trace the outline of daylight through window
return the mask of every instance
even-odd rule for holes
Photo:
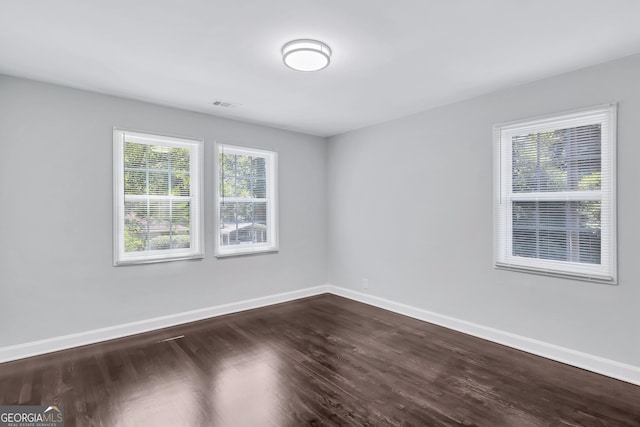
[[[615,105],[549,118],[496,126],[496,156],[495,261],[497,267],[519,269],[607,282],[615,282]]]
[[[216,245],[217,256],[235,255],[260,252],[273,251],[278,250],[276,181],[277,177],[277,153],[270,151],[251,149],[218,143],[218,186],[217,190],[218,210],[218,233]]]
[[[114,164],[115,231],[114,264],[150,262],[202,257],[201,219],[200,168],[202,142],[117,130],[114,133]]]

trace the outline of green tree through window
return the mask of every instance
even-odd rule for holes
[[[190,248],[200,253],[199,242],[194,246],[193,239],[194,213],[199,203],[199,189],[195,185],[199,180],[192,175],[195,168],[193,162],[194,154],[198,152],[198,143],[187,141],[129,133],[121,131],[118,136],[122,138],[118,147],[122,156],[121,172],[122,212],[120,236],[121,240],[120,245],[125,258],[135,260],[137,255],[143,258],[162,259],[165,252],[170,258],[180,253],[188,253]]]

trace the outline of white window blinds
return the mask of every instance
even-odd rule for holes
[[[217,217],[216,256],[225,256],[278,251],[277,184],[277,152],[254,149],[224,144],[217,144],[217,161],[216,168],[218,180],[217,191]]]
[[[523,270],[611,283],[616,281],[615,206],[615,127],[616,109],[615,104],[588,110],[547,118],[495,126],[495,263],[497,267]]]
[[[202,142],[198,141],[125,131],[115,129],[114,134],[114,265],[153,262],[203,257],[202,220]]]

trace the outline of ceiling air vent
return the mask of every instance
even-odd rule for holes
[[[211,102],[212,106],[223,108],[235,108],[240,106],[241,104],[220,100],[215,100]]]

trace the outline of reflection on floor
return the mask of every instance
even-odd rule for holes
[[[339,297],[324,295],[100,344],[0,365],[0,404],[63,405],[66,426],[181,426],[416,425],[537,426],[560,425],[601,426],[640,426],[640,387],[628,384]]]

